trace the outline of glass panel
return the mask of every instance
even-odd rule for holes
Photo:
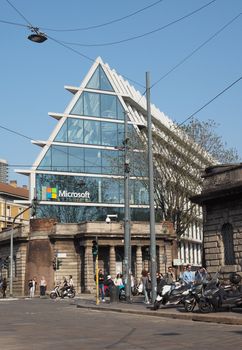
[[[82,94],[71,111],[70,114],[83,115],[83,94]]]
[[[118,146],[117,135],[117,128],[118,128],[116,123],[101,122],[101,133],[102,145],[114,146]]]
[[[61,142],[67,142],[67,119],[62,126],[56,137],[54,141]]]
[[[111,84],[110,83],[108,79],[101,66],[99,66],[100,68],[100,88],[101,90],[114,91]]]
[[[101,173],[101,151],[96,149],[85,149],[85,172],[90,173]]]
[[[134,184],[134,190],[135,200],[135,204],[146,205],[149,203],[149,198],[148,191],[147,187],[144,182],[140,181],[135,181]]]
[[[103,179],[102,184],[102,197],[104,202],[109,203],[119,203],[119,182],[118,180],[110,179]]]
[[[78,143],[83,143],[83,120],[71,118],[68,118],[68,140],[69,142]]]
[[[87,92],[85,92],[84,95],[84,115],[90,116],[94,116],[99,117],[100,115],[100,98],[99,94]]]
[[[124,109],[120,102],[118,98],[117,99],[117,118],[123,120],[124,120]],[[127,119],[129,120],[129,116]]]
[[[49,148],[45,155],[40,163],[40,166],[39,164],[38,169],[45,170],[51,170],[51,148]]]
[[[84,144],[101,144],[101,139],[100,122],[96,121],[91,121],[85,120],[84,123]]]
[[[68,163],[67,158],[68,160],[68,149],[67,147],[59,146],[52,146],[52,170],[61,171],[68,171]]]
[[[102,151],[102,173],[105,174],[117,174],[119,173],[118,160],[118,151]]]
[[[107,118],[117,118],[116,101],[116,96],[102,94],[101,97],[101,116]]]
[[[98,68],[97,68],[86,86],[87,88],[94,89],[98,89],[100,88],[99,77],[99,65]]]
[[[75,147],[69,147],[69,171],[72,172],[84,172],[84,150],[83,148]]]
[[[124,124],[118,124],[118,146],[121,147],[123,146],[124,136]]]

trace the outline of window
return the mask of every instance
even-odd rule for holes
[[[85,120],[84,123],[84,143],[87,144],[100,144],[101,142],[100,123],[101,122],[95,121]]]
[[[67,138],[68,142],[75,143],[83,143],[83,128],[84,130],[83,124],[83,120],[71,118],[68,118],[68,136]]]
[[[227,265],[233,265],[236,263],[235,260],[234,244],[233,239],[233,227],[231,224],[227,223],[222,226],[222,230],[221,231],[224,248],[224,264]]]

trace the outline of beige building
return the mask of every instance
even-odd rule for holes
[[[11,227],[12,224],[15,217],[23,211],[27,206],[26,204],[18,204],[14,202],[17,200],[24,200],[28,199],[29,195],[29,190],[25,187],[18,187],[16,181],[10,181],[10,184],[0,182],[0,231],[5,229]],[[16,224],[28,224],[29,220],[29,212],[27,211],[19,216],[16,220]]]

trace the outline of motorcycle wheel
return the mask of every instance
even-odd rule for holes
[[[196,304],[196,300],[195,299],[191,299],[193,300],[190,300],[190,302],[186,302],[185,300],[184,304],[184,308],[186,312],[192,312],[194,309]]]
[[[74,292],[70,292],[68,295],[69,298],[74,298],[75,296],[75,292],[73,291]]]
[[[210,313],[213,309],[212,305],[207,301],[205,300],[201,300],[198,304],[199,310],[203,313]]]
[[[55,292],[51,292],[50,295],[51,300],[52,299],[56,299],[57,298],[57,294]]]
[[[125,291],[126,290],[120,290],[119,296],[119,300],[121,301],[125,301],[126,300]]]
[[[153,308],[153,310],[158,310],[160,306],[160,303],[162,302],[155,300]]]

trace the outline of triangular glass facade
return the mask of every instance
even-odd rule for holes
[[[109,81],[102,67],[99,65],[90,79],[87,85],[86,86],[87,88],[92,89],[108,91],[114,91],[112,86]]]
[[[123,99],[113,90],[112,86],[104,72],[103,68],[99,65],[89,80],[85,88],[74,97],[75,101],[59,122],[55,129],[47,150],[43,151],[42,156],[36,171],[36,185],[37,197],[40,202],[38,217],[56,216],[60,222],[74,222],[90,220],[105,220],[107,214],[116,213],[121,220],[124,214],[124,114],[127,108]],[[146,181],[144,177],[146,170],[146,165],[141,169],[140,165],[139,152],[130,150],[130,203],[135,207],[131,209],[132,220],[148,220],[148,195]],[[130,140],[137,138],[137,132],[129,119],[128,134]],[[100,90],[91,93],[90,89]],[[146,208],[137,208],[142,205]],[[139,168],[134,164],[139,163]]]

